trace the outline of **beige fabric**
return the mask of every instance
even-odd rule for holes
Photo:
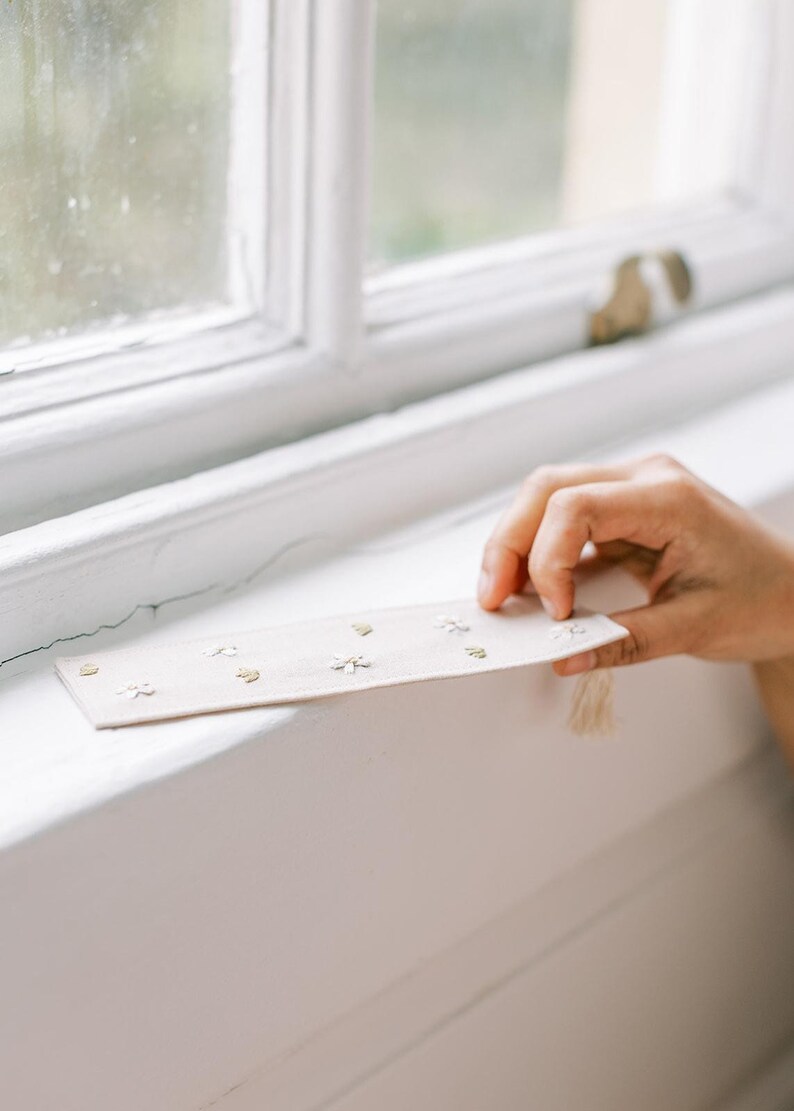
[[[625,637],[626,631],[605,616],[579,612],[567,622],[551,622],[534,596],[512,598],[497,614],[485,613],[471,600],[365,612],[266,629],[208,637],[197,641],[62,658],[56,662],[57,672],[93,724],[100,729],[233,709],[292,702],[413,682],[479,674],[564,658]]]

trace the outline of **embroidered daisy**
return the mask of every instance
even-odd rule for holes
[[[154,688],[148,683],[129,683],[117,689],[115,694],[129,699],[133,699],[140,695],[144,695],[149,696],[155,693]]]
[[[230,645],[220,645],[218,646],[214,646],[204,649],[202,654],[208,657],[214,657],[220,655],[228,657],[233,657],[237,654],[237,650],[236,646]]]
[[[577,636],[585,634],[587,630],[583,627],[575,623],[562,623],[554,626],[548,633],[550,639],[569,641],[573,640]]]
[[[458,631],[463,632],[469,630],[469,626],[458,617],[446,615],[438,615],[434,622],[434,628],[442,629],[450,633]]]
[[[344,656],[335,654],[330,666],[333,670],[342,670],[347,674],[354,674],[357,668],[371,666],[371,661],[359,655]]]

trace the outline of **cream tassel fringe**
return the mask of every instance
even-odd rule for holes
[[[571,731],[579,736],[604,737],[614,736],[616,730],[616,723],[614,713],[614,681],[612,673],[609,669],[596,669],[582,675],[579,679],[574,692],[568,724]]]

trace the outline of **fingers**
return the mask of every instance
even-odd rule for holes
[[[697,604],[691,597],[680,597],[673,600],[611,615],[612,620],[626,628],[629,635],[624,639],[585,653],[555,662],[552,667],[559,676],[574,676],[596,668],[620,667],[689,651],[691,647],[691,630],[696,627],[699,618],[696,612]]]
[[[628,467],[597,467],[581,465],[539,468],[526,479],[514,501],[500,519],[485,549],[478,588],[478,597],[481,605],[488,610],[497,609],[508,596],[521,590],[528,579],[527,557],[533,545],[550,497],[558,490],[593,483],[616,481],[627,478],[629,471]]]
[[[656,578],[670,575],[669,561],[677,550],[675,542],[686,530],[691,533],[701,514],[702,486],[679,464],[665,456],[658,456],[617,467],[573,466],[541,468],[526,480],[516,498],[497,525],[485,549],[478,595],[484,609],[496,609],[512,593],[525,587],[528,576],[550,615],[561,620],[571,615],[574,601],[573,573],[580,563],[584,546],[592,541],[597,553],[596,563],[619,562],[647,584],[652,597]],[[698,618],[700,601],[688,592],[613,617],[628,630],[624,640],[553,664],[559,675],[575,675],[594,668],[622,666],[676,653],[697,651],[695,629],[704,622]]]
[[[566,619],[572,611],[574,602],[574,571],[580,560],[584,545],[590,540],[597,545],[607,545],[620,540],[660,552],[675,535],[679,516],[676,496],[671,483],[647,484],[629,481],[596,483],[556,490],[549,498],[545,512],[536,533],[529,560],[530,577],[548,612],[556,619]]]

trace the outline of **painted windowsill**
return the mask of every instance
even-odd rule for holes
[[[324,717],[335,732],[344,727],[347,701],[341,698],[325,705],[254,710],[101,734],[93,731],[52,672],[51,661],[56,654],[68,654],[68,643],[31,658],[32,669],[0,684],[0,844],[5,845],[223,751],[273,733],[303,715]],[[503,488],[482,499],[417,523],[409,529],[364,542],[309,569],[289,571],[294,553],[284,552],[279,578],[197,610],[195,602],[176,602],[161,611],[143,611],[120,630],[101,633],[89,641],[98,648],[189,638],[372,606],[397,605],[465,596],[473,590],[481,547],[498,510],[510,495]],[[790,412],[794,411],[794,386],[786,383],[655,437],[621,447],[623,457],[658,449],[670,451],[743,504],[763,508],[794,529],[794,455],[790,450]],[[564,717],[569,685],[548,678],[544,670],[526,680],[528,687],[542,692],[555,728]],[[618,578],[593,589],[583,600],[595,605],[623,604],[632,588]],[[684,673],[697,669],[723,687],[717,675],[727,669],[679,662],[656,665]],[[412,705],[412,687],[400,692],[407,716]],[[641,680],[621,675],[627,687]],[[75,643],[75,651],[85,652],[85,640]],[[753,450],[737,450],[737,444],[751,444]]]

